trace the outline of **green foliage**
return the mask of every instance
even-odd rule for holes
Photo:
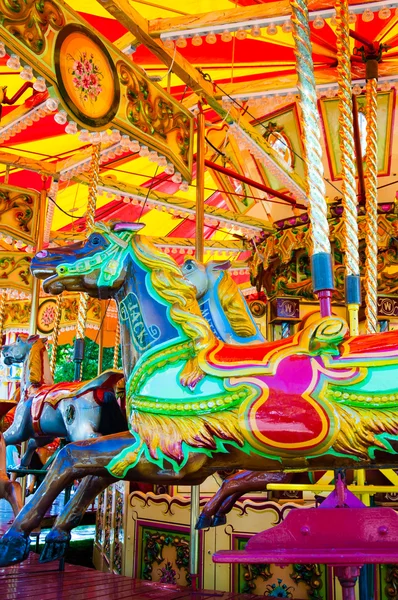
[[[57,360],[54,378],[56,383],[67,381],[74,381],[73,344],[66,344],[58,347],[57,356]],[[93,378],[97,375],[98,367],[98,344],[85,336],[85,355],[83,365],[83,380],[88,380]],[[113,367],[113,355],[114,349],[113,348],[104,348],[103,357],[103,369],[104,371]],[[119,369],[121,365],[120,347],[119,349]]]

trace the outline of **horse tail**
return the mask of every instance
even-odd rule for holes
[[[103,396],[101,407],[102,405],[99,427],[99,432],[103,435],[108,435],[121,432],[129,430],[128,429],[127,419],[125,414],[121,409],[117,401],[114,393],[110,391],[106,391]]]
[[[0,472],[6,473],[6,445],[3,434],[0,431]]]

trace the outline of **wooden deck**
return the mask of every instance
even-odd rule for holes
[[[258,596],[209,591],[193,591],[188,588],[136,580],[126,577],[104,573],[92,569],[66,564],[64,573],[57,570],[58,563],[39,564],[37,554],[31,553],[29,559],[22,564],[0,569],[0,596],[1,600],[73,600],[198,600],[241,600],[258,599]]]

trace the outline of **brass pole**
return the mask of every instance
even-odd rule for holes
[[[205,166],[204,162],[205,156],[205,115],[200,111],[197,117],[197,144],[196,167],[196,222],[195,245],[195,256],[198,261],[203,262],[204,254],[204,180]]]
[[[1,291],[0,302],[0,349],[1,351],[2,343],[2,339],[4,326],[6,311],[7,290],[5,289]]]
[[[36,252],[40,252],[42,250],[45,224],[46,218],[46,204],[47,194],[45,186],[46,181],[46,177],[42,176],[43,185],[40,194],[38,216],[38,228],[36,242]],[[32,294],[31,307],[29,331],[30,335],[35,335],[37,331],[37,316],[39,307],[40,281],[34,277],[32,279]]]
[[[54,377],[57,356],[58,342],[62,312],[62,302],[63,298],[61,293],[57,296],[56,307],[56,312],[54,321],[54,325],[52,337],[53,338],[51,358],[50,359],[50,370],[53,377]]]
[[[115,337],[114,353],[113,360],[113,367],[116,371],[117,370],[119,365],[119,350],[121,333],[120,328],[120,323],[118,319],[117,323]]]
[[[196,167],[196,221],[195,244],[195,256],[198,261],[203,262],[204,258],[204,198],[205,148],[205,114],[200,110],[197,119],[197,144]],[[195,526],[199,516],[200,506],[200,485],[191,486],[190,536],[190,572],[192,583],[192,587],[196,590],[199,568],[199,533]]]
[[[99,335],[98,354],[98,375],[102,374],[103,366],[103,361],[104,339],[104,326],[106,315],[106,310],[107,306],[105,301],[101,301],[100,327]]]
[[[76,337],[74,347],[74,353],[75,371],[74,376],[75,380],[80,380],[82,376],[84,355],[84,342],[89,300],[88,294],[83,292],[80,296],[77,320]],[[88,234],[91,233],[95,225],[96,198],[98,185],[100,161],[100,144],[93,144],[92,149],[92,154],[90,176],[90,182],[88,194],[88,199],[86,215],[86,229]]]

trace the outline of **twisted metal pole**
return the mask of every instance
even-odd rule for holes
[[[60,329],[62,310],[62,303],[63,299],[62,294],[58,294],[56,302],[56,308],[52,338],[53,338],[51,355],[50,362],[50,370],[53,377],[55,372],[58,346]]]
[[[76,336],[74,348],[75,376],[75,380],[80,380],[82,376],[84,353],[84,341],[87,318],[89,297],[87,293],[82,292],[80,296],[77,319],[76,332]],[[88,194],[88,199],[86,215],[86,230],[89,235],[94,228],[95,221],[96,200],[99,176],[100,158],[100,144],[93,144],[92,149],[92,153],[90,175],[90,182]]]
[[[366,227],[365,236],[366,250],[365,273],[365,301],[366,333],[370,334],[377,332],[377,268],[378,246],[377,227],[378,229],[377,214],[377,77],[368,77],[366,85],[366,119],[367,123],[366,132],[367,147],[366,148],[366,177],[365,181],[366,201]],[[372,60],[367,62],[367,72],[369,63],[378,63]]]
[[[0,299],[0,349],[1,351],[2,343],[2,339],[5,320],[6,314],[6,310],[7,290],[5,289],[1,292]]]
[[[119,356],[120,336],[121,332],[120,331],[120,324],[118,319],[117,323],[115,337],[114,353],[113,358],[113,367],[114,369],[118,369],[119,361]]]
[[[298,86],[300,97],[302,132],[304,144],[306,191],[309,203],[309,212],[312,234],[311,262],[314,292],[318,294],[322,316],[331,316],[331,294],[334,287],[333,276],[326,197],[326,192],[323,175],[321,136],[317,103],[307,4],[305,0],[291,0],[293,35],[295,43],[296,67],[298,75]]]
[[[336,5],[337,31],[336,31],[338,67],[339,125],[342,177],[343,228],[345,241],[345,272],[346,302],[349,313],[350,335],[358,335],[359,331],[358,318],[359,307],[361,302],[360,293],[359,252],[357,212],[355,151],[352,95],[351,84],[351,59],[349,29],[349,11],[348,0],[337,0]]]

